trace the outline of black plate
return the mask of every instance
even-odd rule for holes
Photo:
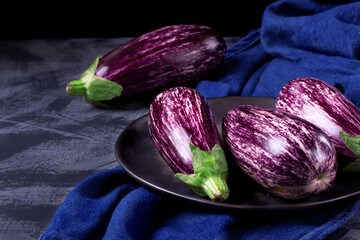
[[[119,136],[115,145],[115,153],[120,164],[133,178],[139,181],[146,186],[160,192],[176,196],[180,198],[196,205],[227,210],[234,210],[238,209],[247,210],[276,210],[301,209],[333,203],[353,197],[360,193],[360,179],[359,174],[353,173],[349,173],[343,174],[340,170],[332,187],[320,194],[311,196],[303,200],[293,201],[281,199],[268,193],[259,185],[250,179],[235,165],[233,160],[226,149],[229,166],[229,177],[228,182],[230,190],[230,197],[224,202],[215,202],[197,195],[186,185],[175,177],[173,172],[160,155],[153,144],[148,131],[148,126],[147,124],[148,114],[131,123]],[[231,109],[240,105],[253,105],[267,107],[274,107],[275,103],[275,98],[259,97],[250,97],[234,96],[209,99],[208,101],[213,112],[220,135],[222,135],[221,126],[222,117]]]

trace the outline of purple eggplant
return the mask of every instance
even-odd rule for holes
[[[261,185],[268,191],[273,194],[288,199],[301,199],[313,194],[319,193],[329,188],[336,177],[337,165],[336,154],[335,149],[331,141],[322,130],[310,123],[302,119],[288,113],[275,109],[243,105],[230,110],[224,117],[222,126],[224,137],[232,154],[235,158],[236,162],[244,172]]]
[[[76,80],[69,83],[67,87],[67,92],[73,96],[83,96],[87,102],[100,106],[104,106],[104,102],[121,97],[128,96],[156,89],[165,88],[172,86],[179,86],[186,83],[195,82],[209,76],[218,66],[223,61],[226,50],[226,45],[222,36],[214,30],[206,26],[194,25],[171,25],[155,30],[133,39],[121,45],[102,57],[100,56],[96,59],[87,71],[85,71],[80,80]]]
[[[225,201],[229,195],[229,190],[226,181],[227,181],[228,169],[227,164],[213,116],[206,99],[199,93],[193,89],[186,87],[174,87],[161,92],[153,101],[150,106],[148,122],[149,132],[155,146],[163,158],[175,173],[176,177],[188,185],[194,192],[203,197],[207,196],[214,201]]]
[[[350,171],[360,170],[360,165],[356,161],[360,155],[360,125],[360,110],[337,89],[333,86],[326,82],[315,78],[307,77],[295,79],[287,83],[281,90],[277,98],[276,104],[276,108],[293,114],[313,123],[324,131],[331,139],[339,156],[338,159],[344,159],[344,165],[351,163],[344,169]]]

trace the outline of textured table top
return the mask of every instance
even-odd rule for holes
[[[79,78],[81,74],[98,54],[104,54],[131,38],[92,39],[54,39],[14,40],[0,41],[0,239],[37,239],[50,222],[56,210],[69,193],[81,180],[97,171],[118,166],[113,150],[116,139],[125,127],[134,120],[147,113],[147,104],[141,100],[125,104],[116,110],[100,109],[85,103],[83,99],[70,96],[64,91],[68,82]],[[355,217],[328,239],[360,239],[360,215]],[[240,38],[226,38],[228,48]]]

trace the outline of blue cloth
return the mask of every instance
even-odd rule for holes
[[[315,77],[328,82],[344,90],[344,95],[360,108],[360,98],[358,97],[360,89],[360,5],[359,1],[350,1],[346,4],[335,4],[336,1],[316,0],[289,1],[275,1],[265,10],[261,28],[253,31],[240,41],[229,49],[224,65],[216,81],[203,81],[195,88],[209,98],[229,95],[262,96],[276,97],[284,84],[297,77]]]
[[[250,219],[239,214],[229,214],[198,210],[175,204],[168,199],[160,196],[139,185],[128,176],[120,166],[115,168],[99,172],[85,179],[74,188],[57,211],[52,221],[39,239],[212,239],[323,239],[346,223],[349,219],[360,211],[360,200],[349,206],[342,206],[326,211],[314,211],[310,213],[276,218],[275,216]],[[320,78],[344,90],[344,94],[360,108],[360,101],[357,97],[360,87],[360,2],[354,1],[338,4],[334,1],[319,0],[315,1],[305,0],[281,0],[271,4],[265,11],[261,28],[251,32],[228,50],[225,62],[216,78],[200,82],[196,87],[206,98],[233,95],[262,96],[276,97],[282,86],[287,82],[295,78],[308,76]]]
[[[332,232],[345,224],[360,208],[360,201],[351,206],[338,208],[330,211],[320,213],[316,211],[305,215],[297,215],[286,218],[271,215],[252,218],[243,217],[239,214],[230,215],[213,212],[198,211],[177,204],[167,198],[163,198],[138,185],[130,179],[120,166],[113,169],[101,171],[87,178],[74,188],[57,211],[49,227],[39,239],[130,239],[182,239],[187,240],[200,239],[272,239],[276,240],[283,239],[301,239],[306,240],[322,239]]]

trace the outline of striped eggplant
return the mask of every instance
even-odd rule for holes
[[[207,196],[214,201],[225,201],[230,193],[226,182],[228,173],[227,163],[214,120],[213,115],[205,98],[199,93],[193,89],[186,87],[174,87],[161,92],[153,101],[150,106],[148,122],[149,132],[152,139],[157,149],[163,158],[175,173],[175,176],[191,187],[194,192],[203,197]]]
[[[339,156],[338,159],[344,160],[343,165],[350,164],[344,169],[350,171],[360,170],[360,165],[355,162],[360,156],[360,125],[360,110],[336,88],[330,84],[319,79],[308,77],[294,79],[287,83],[281,90],[277,98],[276,104],[276,108],[298,116],[311,122],[323,130],[331,139]]]
[[[280,197],[287,199],[301,199],[313,194],[319,193],[329,188],[336,177],[337,164],[336,153],[331,141],[322,130],[310,123],[302,119],[288,113],[275,109],[243,105],[230,110],[224,117],[222,125],[224,137],[232,154],[235,158],[236,162],[244,172],[261,185],[269,192]]]
[[[179,86],[185,83],[195,82],[209,76],[218,66],[223,61],[226,50],[226,45],[222,36],[214,30],[206,26],[181,24],[168,26],[155,30],[133,39],[121,45],[102,57],[100,56],[94,61],[88,70],[83,73],[80,80],[76,80],[69,83],[67,87],[67,92],[73,96],[83,96],[88,103],[100,106],[105,106],[110,100],[115,99],[119,100],[119,97],[130,96],[139,93],[146,92],[150,90],[167,88],[171,86]]]

